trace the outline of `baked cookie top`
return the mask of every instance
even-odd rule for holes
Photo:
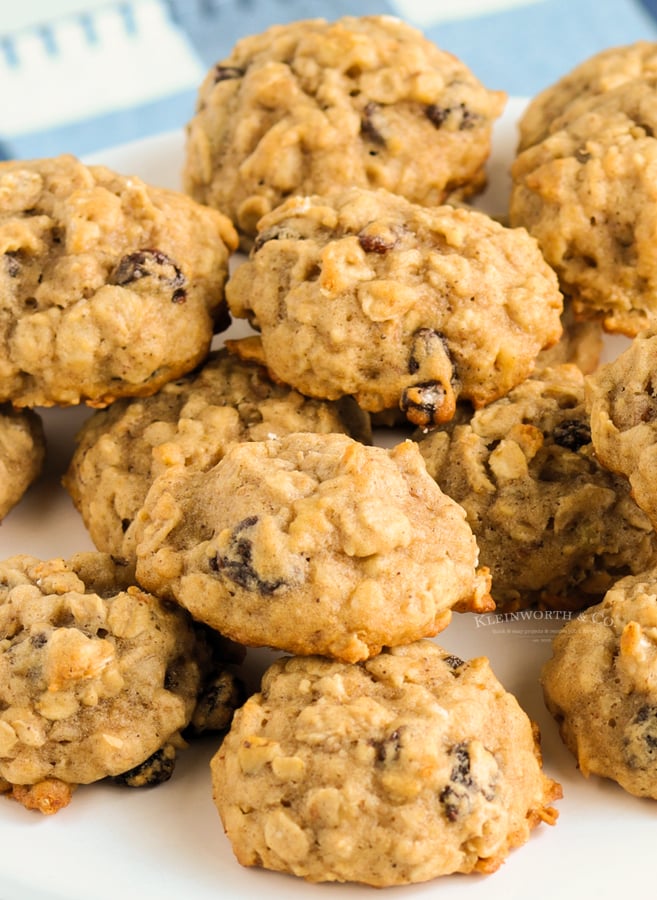
[[[190,611],[193,617],[246,646],[267,646],[305,655],[316,653],[352,662],[376,654],[381,648],[436,634],[450,622],[452,609],[490,609],[488,572],[477,569],[478,550],[462,509],[442,493],[427,473],[416,445],[407,441],[390,450],[362,445],[345,435],[297,433],[274,440],[234,444],[215,467],[203,472],[177,466],[156,478],[134,523],[138,582],[158,595],[176,600]]]
[[[261,334],[261,356],[277,377],[308,395],[329,398],[351,395],[370,413],[400,407],[411,422],[427,428],[452,417],[458,395],[480,406],[500,397],[530,374],[540,349],[557,341],[561,334],[562,299],[554,273],[544,261],[534,239],[523,229],[507,229],[480,211],[448,206],[425,208],[383,190],[350,189],[325,197],[292,198],[262,219],[250,259],[236,268],[225,289],[232,315],[249,318]]]
[[[542,821],[553,824],[558,816],[550,804],[561,795],[560,787],[543,773],[536,732],[524,711],[493,675],[486,657],[464,662],[427,640],[385,651],[368,661],[351,665],[316,657],[280,659],[264,675],[261,688],[236,714],[231,729],[211,763],[214,799],[239,863],[292,873],[311,881],[355,881],[379,887],[421,882],[455,872],[493,872],[513,849],[525,843],[532,829]]]
[[[191,621],[183,611],[133,587],[128,570],[104,554],[81,553],[66,561],[59,559],[45,561],[18,555],[0,563],[0,779],[15,787],[18,800],[27,786],[41,786],[43,812],[57,812],[58,805],[66,805],[73,786],[126,772],[178,739],[179,732],[191,720],[201,681],[197,639]]]
[[[195,367],[207,354],[214,331],[228,325],[224,295],[230,253],[236,248],[237,236],[228,219],[220,213],[203,207],[182,194],[148,186],[138,178],[119,175],[102,166],[87,167],[70,155],[52,159],[0,162],[0,400],[19,406],[88,404],[102,407],[118,397],[151,394],[164,383]]]
[[[607,331],[633,336],[657,320],[657,269],[654,263],[654,248],[657,237],[657,191],[653,174],[657,159],[657,75],[629,81],[605,93],[592,96],[577,105],[577,114],[565,113],[560,128],[518,155],[511,166],[512,186],[509,217],[512,225],[525,226],[538,242],[547,261],[556,270],[564,294],[571,297],[577,317],[599,319]]]
[[[230,444],[241,441],[269,439],[293,432],[342,432],[367,440],[371,438],[368,417],[351,401],[333,403],[306,398],[284,385],[273,383],[262,366],[242,361],[223,349],[212,353],[199,369],[166,385],[151,397],[120,400],[91,416],[77,434],[77,445],[63,483],[75,501],[97,549],[134,560],[133,522],[154,479],[170,466],[179,464],[200,469],[210,468],[221,459]]]
[[[45,457],[45,437],[41,418],[31,410],[16,410],[8,404],[0,406],[0,520],[17,504],[28,488],[40,475]]]
[[[631,497],[627,480],[603,468],[595,453],[585,401],[584,375],[575,365],[561,365],[531,378],[491,405],[438,430],[421,440],[419,446],[428,468],[443,491],[463,506],[480,548],[480,562],[491,570],[492,593],[498,608],[511,610],[536,605],[558,609],[577,609],[599,602],[608,588],[622,575],[637,574],[657,561],[657,538],[650,522]]]
[[[462,61],[435,46],[414,28],[391,16],[346,16],[333,22],[318,18],[279,25],[237,42],[230,55],[212,67],[200,87],[195,117],[188,123],[184,183],[191,196],[228,214],[247,242],[255,235],[258,219],[291,194],[323,193],[349,185],[383,187],[419,203],[434,205],[481,190],[485,183],[484,166],[490,152],[492,124],[502,113],[507,95],[486,89]]]
[[[657,569],[653,568],[641,574],[624,578],[616,583],[600,604],[592,607],[564,626],[553,640],[553,657],[543,666],[542,681],[546,704],[556,719],[564,742],[577,759],[579,769],[586,776],[593,774],[613,779],[632,795],[657,798]]]
[[[537,143],[562,126],[562,116],[573,117],[590,96],[603,94],[633,79],[657,75],[657,42],[638,41],[631,44],[607,48],[583,61],[557,81],[532,98],[518,121],[519,139],[519,151]]]
[[[604,466],[628,479],[635,500],[650,518],[654,528],[657,528],[657,487],[655,483],[655,466],[657,462],[657,399],[655,393],[655,373],[657,369],[657,332],[643,332],[635,338],[626,349],[613,360],[604,364],[587,378],[587,404],[590,412],[592,440],[595,451]]]

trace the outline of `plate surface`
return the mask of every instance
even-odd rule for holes
[[[265,890],[270,900],[292,900],[296,897],[341,900],[379,896],[373,888],[349,885],[313,886],[291,877],[241,867],[235,860],[212,802],[208,763],[218,743],[206,738],[181,756],[172,780],[154,790],[132,791],[102,784],[78,788],[70,806],[51,818],[28,812],[16,803],[0,797],[0,900],[115,900],[120,897],[148,900],[243,900]],[[523,617],[456,615],[438,642],[464,659],[487,654],[498,677],[541,728],[545,769],[564,786],[557,826],[536,828],[528,844],[514,851],[502,868],[490,876],[452,876],[415,886],[389,889],[394,897],[505,900],[516,898],[546,900],[562,895],[603,898],[636,895],[654,881],[653,852],[657,804],[631,797],[611,782],[581,776],[544,707],[538,681],[539,670],[550,654],[550,641],[564,619],[529,612]],[[19,552],[47,559],[93,548],[81,520],[59,482],[72,452],[74,433],[89,412],[76,409],[43,411],[50,449],[45,475],[0,525],[0,559]],[[179,188],[184,136],[177,132],[96,154],[93,159],[125,174],[136,174],[153,184]],[[496,128],[489,170],[490,187],[477,204],[493,214],[504,214],[508,190],[508,165],[515,146],[515,124],[524,101],[513,98]],[[622,344],[608,339],[604,355],[615,355]],[[261,666],[270,659],[263,651],[255,655],[254,665]]]

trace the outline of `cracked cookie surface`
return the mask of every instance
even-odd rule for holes
[[[425,881],[454,872],[494,872],[513,848],[524,844],[539,821],[554,823],[557,813],[550,804],[561,795],[559,786],[542,771],[536,731],[514,697],[503,689],[484,657],[464,662],[431,642],[421,641],[383,653],[355,666],[316,657],[285,658],[274,663],[264,675],[260,692],[252,696],[236,715],[230,731],[211,764],[215,802],[239,863],[292,873],[311,881],[355,881],[379,887]]]
[[[657,799],[657,569],[653,568],[639,575],[627,577],[617,582],[601,603],[588,609],[576,619],[566,624],[553,640],[553,656],[544,666],[541,678],[547,706],[556,719],[564,742],[576,758],[581,772],[586,776],[597,775],[612,779],[633,795]]]
[[[346,16],[332,23],[320,18],[279,25],[240,41],[229,56],[211,68],[199,90],[196,113],[188,124],[184,183],[191,196],[228,214],[248,242],[255,234],[258,219],[290,195],[325,192],[350,185],[383,187],[419,203],[433,205],[480,190],[485,184],[484,166],[490,152],[492,124],[502,113],[506,97],[502,92],[487,90],[465,64],[425,39],[419,31],[391,16]]]
[[[10,401],[16,406],[88,405],[104,406],[118,397],[145,395],[198,364],[207,354],[214,331],[228,326],[224,292],[229,257],[238,240],[230,221],[218,211],[206,209],[181,193],[148,186],[138,178],[119,175],[102,166],[87,167],[72,156],[63,155],[52,159],[0,162],[0,401]]]
[[[225,289],[232,315],[250,320],[261,336],[234,343],[257,353],[277,377],[308,395],[331,399],[351,394],[363,408],[373,413],[400,408],[412,423],[427,427],[450,418],[459,395],[481,406],[502,395],[529,375],[542,348],[555,344],[562,332],[560,317],[564,305],[555,274],[544,261],[535,242],[523,229],[508,229],[478,211],[446,206],[427,209],[383,190],[375,191],[354,188],[326,197],[293,198],[262,219],[250,259],[236,268]]]
[[[178,464],[199,469],[209,469],[218,462],[231,444],[242,441],[270,439],[291,432],[349,433],[364,440],[370,440],[369,420],[350,399],[341,404],[309,399],[284,385],[273,383],[261,366],[242,361],[221,349],[213,353],[199,369],[166,385],[151,397],[120,400],[90,417],[77,435],[77,446],[63,481],[82,515],[94,543],[99,550],[134,560],[134,520],[155,478],[169,467]]]
[[[642,571],[657,562],[657,538],[648,517],[632,499],[627,481],[602,466],[592,445],[590,421],[585,402],[585,377],[573,364],[544,370],[486,408],[464,416],[420,440],[419,446],[430,472],[444,491],[463,506],[479,545],[481,562],[492,571],[492,593],[498,608],[511,610],[536,605],[556,609],[577,609],[598,602],[617,578]]]
[[[234,444],[216,466],[202,473],[175,467],[155,480],[135,523],[138,580],[145,588],[181,603],[196,619],[247,646],[269,646],[299,654],[320,653],[350,662],[369,657],[384,647],[434,635],[448,625],[453,609],[490,609],[488,572],[479,569],[476,543],[461,507],[443,494],[427,473],[417,447],[408,441],[391,450],[365,446],[344,435],[298,433],[272,441]]]

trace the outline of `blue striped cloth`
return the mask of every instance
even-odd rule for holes
[[[196,90],[207,68],[228,54],[236,39],[275,24],[303,18],[387,13],[399,16],[420,28],[436,44],[460,57],[488,87],[505,90],[512,96],[531,96],[589,56],[606,47],[642,39],[657,40],[657,0],[436,0],[427,4],[426,0],[324,0],[320,3],[303,0],[137,0],[99,4],[85,10],[83,2],[65,17],[53,18],[57,3],[46,6],[50,12],[43,22],[14,30],[4,27],[0,10],[0,95],[4,100],[0,121],[0,156],[25,158],[70,152],[81,155],[120,143],[183,127],[193,112]]]

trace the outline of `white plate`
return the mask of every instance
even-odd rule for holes
[[[101,784],[78,788],[69,807],[50,818],[25,810],[18,804],[0,797],[0,900],[134,900],[239,900],[266,891],[270,900],[290,900],[297,897],[345,900],[375,895],[374,889],[350,885],[313,886],[295,878],[241,867],[234,858],[212,803],[208,762],[218,743],[208,738],[182,755],[171,781],[157,788],[140,792]],[[545,769],[564,786],[564,799],[557,804],[561,815],[555,828],[540,825],[526,845],[516,850],[498,872],[488,876],[453,876],[416,886],[390,889],[396,898],[446,897],[491,900],[516,898],[546,900],[560,895],[605,898],[627,896],[654,883],[654,839],[657,808],[653,802],[635,799],[610,782],[583,778],[560,740],[554,723],[544,707],[537,679],[541,665],[550,655],[550,638],[563,621],[546,619],[538,612],[513,622],[496,616],[457,615],[438,641],[461,657],[488,655],[498,677],[542,728]],[[46,411],[44,416],[49,442],[47,473],[0,525],[0,559],[19,552],[47,558],[93,548],[79,517],[58,482],[73,449],[73,432],[88,413],[81,409]],[[124,173],[139,175],[151,183],[178,188],[184,141],[178,132],[98,153],[93,159]],[[515,122],[524,101],[513,99],[496,129],[490,169],[491,186],[479,205],[494,214],[504,214],[508,188],[508,163],[515,145]],[[617,352],[618,344],[608,342],[607,355]]]

